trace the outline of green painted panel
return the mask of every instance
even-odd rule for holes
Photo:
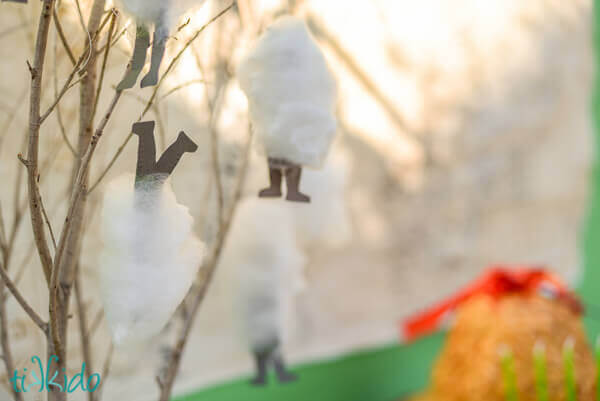
[[[272,376],[269,386],[263,389],[250,386],[247,378],[207,389],[198,393],[177,399],[177,401],[383,401],[392,401],[404,395],[417,391],[425,386],[431,364],[441,345],[443,336],[438,334],[427,338],[410,346],[391,346],[355,354],[331,361],[297,366],[293,370],[300,375],[300,380],[294,384],[278,385]]]

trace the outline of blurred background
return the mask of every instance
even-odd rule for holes
[[[261,32],[279,15],[294,14],[304,18],[325,54],[339,87],[338,135],[324,170],[306,171],[303,186],[314,199],[310,206],[285,205],[299,229],[298,245],[304,257],[301,286],[287,313],[285,355],[302,377],[295,385],[251,389],[244,379],[253,369],[251,358],[235,328],[233,273],[227,257],[237,251],[229,245],[196,321],[176,385],[176,395],[192,394],[185,400],[266,400],[389,401],[424,387],[430,364],[441,343],[441,334],[408,346],[399,346],[398,321],[453,293],[493,263],[544,264],[580,290],[587,301],[600,305],[595,267],[600,260],[600,210],[592,179],[596,146],[591,108],[595,71],[592,0],[426,0],[417,2],[405,0],[237,0],[237,6],[207,28],[180,57],[159,87],[127,90],[108,126],[92,165],[90,197],[82,256],[83,300],[92,329],[92,360],[99,371],[110,346],[109,334],[102,317],[98,286],[99,213],[105,183],[135,167],[136,142],[127,140],[132,122],[140,118],[150,98],[154,101],[143,117],[157,120],[159,151],[183,130],[201,146],[196,156],[183,159],[172,184],[179,201],[189,207],[196,221],[196,232],[208,243],[215,240],[219,199],[212,176],[211,138],[218,137],[218,161],[225,189],[225,203],[235,201],[231,196],[250,135],[246,100],[235,79],[236,63]],[[33,0],[27,5],[1,3],[0,14],[0,195],[7,222],[25,198],[24,178],[16,155],[23,150],[27,126],[29,75],[25,61],[31,60],[40,2]],[[51,223],[59,228],[64,218],[73,156],[68,143],[76,143],[78,90],[70,90],[44,127],[41,137],[41,188]],[[104,390],[106,399],[148,400],[156,396],[155,376],[161,368],[163,349],[181,322],[176,316],[160,338],[143,349],[115,349]],[[12,276],[38,310],[46,312],[45,289],[27,220],[17,232]],[[98,110],[105,110],[132,52],[135,29],[127,14],[119,15],[114,47],[108,60]],[[12,299],[7,307],[16,360],[25,363],[36,351],[43,356],[45,341]],[[167,47],[162,73],[201,26],[231,2],[215,0],[183,16]],[[51,30],[42,104],[48,106],[73,67],[55,28]],[[87,41],[74,0],[60,0],[56,10],[75,53],[80,55]],[[267,182],[267,162],[251,148],[242,197],[253,197]],[[81,363],[79,342],[73,339],[69,350],[75,370]],[[591,335],[600,329],[600,321],[587,320]],[[89,13],[89,0],[80,0],[82,16]],[[278,224],[267,216],[264,225]]]

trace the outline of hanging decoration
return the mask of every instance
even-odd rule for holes
[[[250,119],[256,136],[260,152],[267,157],[270,181],[270,186],[259,193],[259,197],[278,197],[282,195],[281,186],[284,175],[287,186],[287,201],[310,202],[310,197],[299,190],[303,166],[319,168],[323,165],[336,132],[335,106],[336,102],[336,84],[324,57],[303,20],[293,17],[282,17],[270,26],[240,63],[238,70],[238,78],[242,89],[248,97]]]
[[[256,374],[252,381],[253,386],[266,386],[268,371],[273,368],[280,383],[287,383],[297,379],[296,375],[289,371],[283,356],[283,350],[294,323],[293,303],[296,296],[305,284],[301,274],[306,259],[297,245],[292,216],[283,204],[260,200],[253,198],[248,198],[240,202],[228,237],[219,269],[232,272],[232,276],[236,322],[243,341],[247,345],[255,360]]]
[[[160,66],[164,56],[166,43],[170,33],[179,16],[195,6],[201,6],[205,0],[120,0],[125,10],[135,18],[136,24],[136,38],[128,72],[117,87],[118,91],[133,88],[145,64],[147,50],[151,43],[149,26],[154,26],[154,32],[152,40],[152,49],[150,69],[141,82],[141,88],[157,85]]]
[[[168,178],[184,154],[195,152],[198,146],[182,131],[175,142],[156,161],[154,134],[154,121],[133,124],[132,130],[139,140],[136,176],[124,175],[111,182],[105,192],[102,214],[102,230],[103,246],[99,271],[101,290],[106,317],[116,345],[149,339],[163,328],[190,288],[202,259],[205,247],[193,232],[193,219],[186,207],[178,203],[169,183]]]

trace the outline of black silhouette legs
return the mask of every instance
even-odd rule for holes
[[[259,197],[280,197],[282,194],[281,187],[283,174],[285,174],[287,189],[287,193],[286,200],[297,202],[310,202],[310,197],[300,192],[299,188],[301,179],[302,167],[282,159],[270,158],[268,160],[269,168],[270,186],[264,189],[259,192]]]
[[[270,349],[261,351],[255,351],[254,355],[256,366],[256,377],[250,383],[255,386],[262,386],[266,385],[269,365],[272,364],[278,379],[279,383],[288,383],[297,380],[297,376],[289,371],[288,371],[284,361],[278,349],[278,345]]]
[[[141,85],[142,88],[156,85],[158,82],[159,70],[164,56],[166,43],[168,38],[169,28],[166,23],[163,13],[155,26],[152,48],[151,63],[150,70],[142,80]]]
[[[169,27],[165,19],[166,11],[163,10],[154,25],[154,35],[152,43],[152,50],[150,70],[142,80],[140,85],[142,88],[157,85],[160,66],[165,52],[165,48],[169,33]],[[134,48],[129,69],[122,81],[118,84],[117,89],[122,90],[132,88],[135,84],[145,64],[147,50],[150,45],[150,33],[147,26],[141,22],[137,22],[136,36]]]
[[[138,156],[136,172],[136,185],[143,181],[143,179],[149,177],[163,181],[172,173],[174,169],[181,159],[184,153],[192,153],[196,151],[198,147],[183,131],[179,133],[177,138],[160,157],[156,162],[156,152],[154,134],[155,121],[143,122],[135,123],[132,128],[132,132],[139,137],[138,146]]]
[[[150,43],[150,36],[147,27],[141,23],[138,23],[136,30],[136,36],[133,53],[129,66],[129,68],[125,76],[116,88],[119,90],[123,90],[131,88],[135,85],[136,81],[144,66],[146,58],[146,53]]]

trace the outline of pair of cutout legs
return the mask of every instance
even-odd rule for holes
[[[151,176],[155,177],[159,176],[165,179],[170,175],[180,160],[184,153],[192,153],[196,151],[198,147],[182,130],[176,140],[163,153],[156,162],[156,149],[154,135],[155,121],[143,122],[135,123],[132,128],[132,132],[139,137],[138,148],[138,156],[136,172],[136,186],[143,178]]]
[[[300,192],[299,188],[301,177],[302,167],[282,159],[272,158],[268,158],[269,169],[270,185],[268,188],[264,189],[259,192],[259,197],[278,197],[282,196],[281,186],[284,174],[285,174],[287,189],[287,193],[286,200],[297,202],[310,202],[310,197]]]
[[[117,89],[122,90],[132,88],[135,84],[145,64],[147,49],[150,45],[150,34],[148,28],[142,23],[138,21],[136,31],[136,36],[134,48],[128,71],[122,81],[118,84]],[[155,22],[154,36],[152,45],[151,66],[150,70],[142,80],[140,84],[142,88],[156,85],[158,81],[158,76],[161,63],[164,56],[166,43],[168,38],[169,30],[166,24],[165,17],[165,12],[163,11],[159,20]]]
[[[288,383],[297,380],[297,376],[293,373],[289,372],[279,350],[278,344],[273,347],[266,350],[254,351],[254,355],[256,366],[256,377],[251,382],[252,385],[257,386],[262,386],[266,385],[269,365],[272,364],[278,379],[279,383]]]

